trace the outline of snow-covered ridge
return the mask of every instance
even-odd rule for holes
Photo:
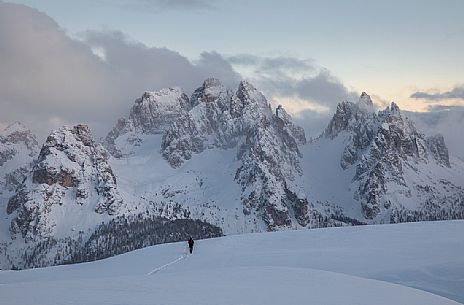
[[[163,130],[160,150],[162,155],[173,168],[181,168],[184,163],[207,150],[221,150],[232,149],[236,151],[234,159],[242,164],[235,169],[233,183],[238,183],[243,188],[240,197],[243,212],[254,221],[264,222],[267,229],[276,229],[308,226],[309,220],[308,201],[303,187],[298,180],[302,173],[299,163],[301,156],[299,146],[306,143],[303,129],[293,124],[290,117],[280,105],[274,112],[262,93],[247,81],[242,81],[235,92],[228,89],[217,79],[207,79],[192,95],[189,100],[184,95],[180,103],[171,97],[173,91],[165,90],[150,94],[160,100],[162,95],[166,95],[165,100],[179,107],[172,107],[166,112],[166,108],[154,104],[150,112],[134,111],[143,100],[137,100],[128,119],[129,125],[137,126],[136,122],[155,122],[154,118],[161,116],[169,116],[171,124],[167,127],[161,122],[152,123],[152,129]],[[136,139],[135,146],[143,146],[142,139],[153,132],[146,129],[129,129],[124,132],[112,132],[116,130],[124,130],[117,126],[107,137],[112,139],[116,146],[106,145],[115,157],[122,157],[121,151],[131,151],[131,155],[136,155],[136,149],[127,142]]]
[[[344,195],[345,199],[351,197],[360,203],[362,215],[354,217],[362,221],[377,223],[460,218],[464,216],[464,182],[463,163],[456,159],[452,165],[443,135],[438,135],[427,137],[417,130],[414,123],[403,115],[397,104],[393,102],[384,110],[376,112],[368,95],[363,92],[358,103],[354,103],[346,101],[339,104],[337,110],[322,136],[314,142],[314,146],[323,145],[322,151],[329,150],[332,143],[343,142],[342,150],[337,147],[340,167],[348,179],[344,180],[342,189],[350,189]],[[309,156],[314,150],[310,149]]]

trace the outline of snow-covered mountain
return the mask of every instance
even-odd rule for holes
[[[315,177],[309,174],[308,190],[318,202],[339,206],[346,215],[368,223],[382,223],[460,218],[464,218],[464,167],[461,160],[449,156],[443,135],[436,135],[427,137],[417,130],[413,122],[403,115],[398,107],[394,102],[384,110],[376,112],[369,96],[363,92],[358,103],[344,102],[338,105],[337,110],[323,134],[307,147],[305,154],[305,169],[320,174]]]
[[[217,79],[208,79],[192,95],[189,100],[178,88],[146,93],[135,102],[128,119],[121,119],[113,130],[106,138],[105,144],[118,160],[114,160],[114,167],[118,176],[129,176],[132,167],[124,164],[144,164],[136,178],[139,191],[130,201],[140,201],[140,191],[145,200],[156,206],[161,202],[176,202],[189,209],[192,215],[223,227],[228,232],[247,232],[308,226],[309,220],[308,201],[301,183],[302,170],[300,164],[301,157],[300,146],[306,143],[304,131],[293,123],[283,108],[279,107],[274,111],[264,96],[249,83],[242,81],[235,93],[227,89]],[[120,186],[129,192],[134,186],[130,183]],[[157,118],[170,117],[170,124]],[[157,172],[155,180],[151,172]]]
[[[101,144],[95,141],[87,126],[61,127],[49,136],[39,152],[37,142],[30,132],[16,124],[4,131],[1,137],[2,179],[2,217],[0,223],[0,265],[4,268],[17,267],[21,268],[93,260],[162,242],[181,240],[190,236],[197,238],[227,234],[351,225],[464,218],[464,163],[450,155],[442,135],[425,137],[394,103],[383,111],[376,111],[369,96],[363,92],[358,102],[342,101],[322,135],[307,144],[304,129],[294,124],[282,106],[272,109],[268,100],[250,83],[242,81],[236,90],[227,89],[218,79],[208,79],[189,97],[178,88],[171,88],[145,93],[134,103],[127,117],[120,119]]]
[[[125,206],[117,185],[117,179],[108,161],[110,156],[105,148],[94,140],[87,125],[77,125],[73,127],[65,126],[51,133],[46,140],[36,158],[29,164],[36,146],[31,146],[31,153],[25,156],[23,147],[23,155],[12,155],[12,160],[16,159],[16,164],[25,164],[29,166],[23,171],[21,180],[16,183],[14,191],[9,199],[2,201],[2,228],[0,244],[0,268],[25,268],[93,260],[106,257],[162,242],[170,242],[184,239],[191,235],[196,238],[222,235],[221,229],[205,223],[189,219],[177,222],[178,218],[188,218],[178,205],[170,207],[174,212],[183,215],[177,218],[175,214],[150,213],[135,206]],[[31,142],[30,132],[22,129],[20,135],[25,135],[15,142],[8,138],[10,146],[25,144]]]
[[[95,226],[100,220],[95,214],[103,214],[114,215],[122,203],[122,199],[116,187],[116,179],[108,163],[108,154],[102,146],[94,141],[88,127],[84,125],[79,125],[72,127],[64,127],[52,133],[45,142],[31,171],[12,197],[8,200],[7,213],[12,215],[10,231],[13,237],[18,234],[27,239],[34,240],[52,237],[62,234],[69,235],[69,228],[76,230],[87,230],[89,225]]]

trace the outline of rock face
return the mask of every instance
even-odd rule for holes
[[[38,149],[38,143],[35,137],[30,130],[20,123],[19,122],[15,122],[4,129],[0,134],[0,167],[9,160],[16,154],[20,152],[25,150],[29,156],[34,156]],[[13,147],[16,145],[20,145],[25,147]],[[6,157],[7,154],[11,157]]]
[[[175,121],[184,111],[188,111],[191,107],[188,97],[178,88],[169,88],[154,92],[146,91],[141,98],[137,99],[130,112],[129,118],[125,119],[123,118],[119,119],[116,125],[106,137],[103,144],[110,151],[112,155],[119,157],[131,155],[134,152],[126,147],[136,146],[142,141],[138,135],[143,134],[161,134],[170,127],[171,122]],[[115,139],[119,139],[120,143],[115,143]]]
[[[35,136],[25,126],[18,122],[15,122],[0,133],[0,198],[3,197],[2,201],[7,201],[10,196],[25,178],[28,171],[30,171],[32,161],[36,156],[39,150],[38,143]]]
[[[266,98],[250,84],[242,81],[234,94],[227,90],[216,80],[209,80],[204,82],[203,86],[195,91],[191,99],[192,109],[181,116],[163,136],[162,149],[163,155],[173,167],[179,167],[194,154],[209,148],[237,148],[236,159],[241,161],[241,166],[236,170],[235,180],[242,188],[243,213],[248,214],[256,210],[267,225],[269,230],[273,230],[291,227],[294,220],[301,226],[306,226],[309,220],[307,199],[302,187],[295,182],[302,173],[299,163],[300,153],[298,146],[306,142],[303,130],[292,123],[288,115],[280,105],[274,114]]]
[[[179,168],[196,154],[199,154],[209,149],[236,149],[235,160],[240,164],[235,173],[235,182],[241,186],[241,201],[244,215],[255,214],[266,224],[268,230],[274,230],[307,225],[309,221],[309,204],[300,179],[302,172],[299,162],[301,157],[299,146],[307,143],[303,129],[293,124],[290,117],[280,105],[274,112],[265,97],[248,82],[242,81],[235,93],[227,89],[216,79],[208,79],[192,95],[190,99],[180,92],[172,89],[151,93],[159,99],[170,101],[172,107],[161,107],[162,103],[154,104],[150,111],[134,111],[141,101],[137,100],[126,125],[121,123],[108,135],[107,139],[113,138],[112,143],[120,141],[122,137],[114,137],[121,126],[150,126],[145,128],[139,128],[137,137],[141,138],[140,134],[152,134],[156,132],[163,132],[161,144],[161,153],[172,168]],[[114,156],[119,157],[121,149],[107,144]],[[164,117],[165,111],[170,123],[168,127],[165,121],[152,119],[152,117]],[[136,122],[151,122],[146,125]],[[138,130],[133,128],[127,130]]]
[[[399,107],[393,102],[385,110],[375,113],[372,107],[372,102],[367,94],[363,93],[358,103],[344,102],[338,105],[337,110],[324,133],[324,138],[346,137],[346,145],[341,155],[340,166],[345,170],[354,167],[356,171],[352,182],[358,186],[354,196],[361,204],[364,217],[368,220],[376,222],[396,222],[393,216],[401,210],[403,214],[419,212],[428,213],[431,219],[435,218],[436,207],[452,214],[459,214],[463,212],[464,193],[461,187],[454,184],[443,177],[433,177],[442,170],[436,168],[451,168],[447,147],[442,136],[438,135],[427,138],[417,130],[412,122],[401,114]],[[408,200],[415,203],[408,206]],[[429,209],[431,205],[435,206],[433,211]],[[455,191],[449,192],[450,187]],[[450,197],[454,198],[447,203]]]
[[[51,133],[42,147],[36,163],[13,197],[8,201],[7,214],[13,214],[10,230],[12,235],[20,234],[27,239],[45,238],[53,235],[56,227],[66,225],[66,221],[72,223],[74,215],[72,211],[79,211],[78,206],[82,206],[84,211],[110,215],[114,214],[123,202],[116,187],[116,179],[108,162],[108,154],[102,146],[94,141],[88,127],[84,125],[78,125],[73,127],[64,127]]]
[[[439,135],[431,136],[426,138],[426,144],[428,149],[432,155],[432,156],[436,161],[444,166],[449,167],[451,167],[449,159],[449,155],[447,147],[445,143],[444,138],[441,134],[437,134]]]
[[[360,100],[357,104],[346,101],[339,104],[335,113],[324,133],[325,137],[334,138],[342,132],[349,132],[351,136],[351,141],[345,148],[340,163],[341,167],[345,169],[354,164],[358,158],[358,152],[366,148],[371,142],[374,136],[375,128],[375,119],[376,117],[371,99],[364,91],[361,96]]]

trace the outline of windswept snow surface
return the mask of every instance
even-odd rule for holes
[[[0,304],[48,304],[205,304],[322,304],[345,305],[405,304],[409,305],[458,304],[464,300],[464,221],[440,222],[334,228],[239,235],[207,240],[196,241],[193,255],[187,254],[186,243],[178,243],[158,245],[96,262],[21,271],[0,271]]]

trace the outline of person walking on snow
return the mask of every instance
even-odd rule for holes
[[[194,242],[192,238],[190,237],[189,241],[188,239],[188,244],[190,252],[190,254],[192,254]]]

